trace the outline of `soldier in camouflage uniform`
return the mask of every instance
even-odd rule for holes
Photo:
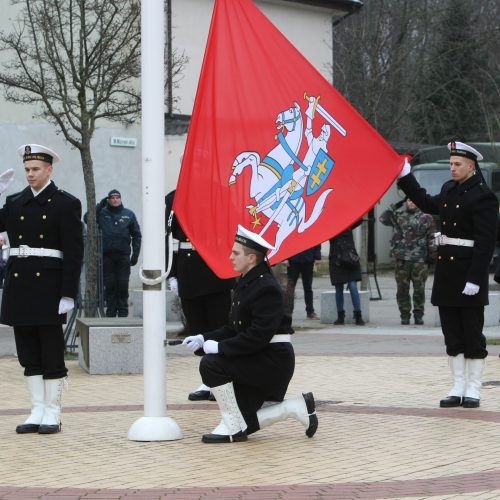
[[[425,298],[425,284],[428,274],[428,264],[434,261],[436,256],[436,247],[434,241],[434,235],[436,227],[432,216],[423,213],[411,200],[407,199],[397,203],[382,213],[379,219],[382,224],[393,227],[393,233],[391,241],[391,254],[395,259],[395,277],[397,285],[397,292],[396,296],[401,318],[401,324],[406,325],[410,323],[411,310],[410,281],[413,285],[413,312],[415,325],[424,325],[423,321]]]

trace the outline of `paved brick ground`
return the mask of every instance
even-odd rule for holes
[[[0,357],[0,499],[115,499],[129,497],[139,500],[156,498],[189,499],[399,499],[500,498],[500,345],[491,345],[480,410],[438,409],[437,402],[449,389],[449,374],[439,329],[401,328],[391,317],[384,326],[383,312],[372,314],[374,321],[362,329],[351,326],[336,329],[307,321],[297,313],[296,327],[312,326],[309,330],[298,329],[295,339],[298,366],[288,394],[313,389],[318,405],[319,429],[313,440],[306,437],[302,426],[291,419],[253,434],[246,443],[207,446],[200,441],[201,434],[212,429],[220,421],[216,403],[189,403],[185,396],[198,385],[197,358],[179,348],[168,349],[167,376],[168,415],[181,426],[184,437],[179,441],[142,443],[126,440],[127,432],[134,421],[142,415],[143,379],[141,375],[88,376],[75,361],[68,362],[70,373],[69,390],[64,394],[63,433],[51,436],[15,434],[14,429],[27,413],[28,403],[16,357]],[[487,330],[488,337],[500,336],[497,327]],[[388,305],[374,302],[373,308],[384,312]],[[0,335],[7,343],[9,332],[0,328]]]

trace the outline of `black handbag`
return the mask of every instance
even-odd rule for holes
[[[357,253],[355,248],[350,245],[344,243],[338,245],[338,251],[336,257],[338,264],[339,265],[347,267],[355,267],[359,263],[360,259]]]

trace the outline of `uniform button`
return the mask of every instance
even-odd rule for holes
[[[453,261],[454,259],[454,258],[452,255],[450,258],[450,261]]]
[[[42,235],[41,233],[39,236],[40,239],[43,239],[44,237],[43,233]]]
[[[48,217],[46,215],[42,215],[42,219],[46,220],[45,219]]]
[[[51,199],[49,197],[48,202],[51,202]]]
[[[238,321],[238,324],[241,325],[242,324],[241,321]]]
[[[461,206],[458,204],[457,203],[456,208],[459,208]]]
[[[238,301],[238,305],[240,305],[240,301]]]
[[[17,277],[19,276],[18,273],[14,273],[14,277],[18,278]]]
[[[24,236],[20,235],[19,234],[18,239],[22,239],[22,237]]]
[[[443,258],[440,256],[438,256],[438,260],[441,260]]]
[[[190,257],[192,255],[189,253],[187,253],[187,257]]]
[[[444,208],[448,207],[447,206],[446,202],[444,205]]]
[[[456,222],[452,224],[455,226],[458,224]]]
[[[446,225],[446,221],[442,221],[444,222],[441,224]]]
[[[233,325],[236,325],[236,323],[237,322],[233,321]]]
[[[38,278],[40,276],[40,272],[37,272],[36,275]]]
[[[24,216],[20,216],[20,220],[24,220]]]

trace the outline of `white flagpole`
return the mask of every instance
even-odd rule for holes
[[[163,0],[141,0],[141,37],[142,145],[143,235],[142,244],[143,266],[140,273],[143,280],[144,394],[144,416],[134,422],[128,433],[128,439],[136,441],[158,441],[182,439],[182,431],[174,420],[166,416],[166,363],[164,345],[166,333],[166,294],[163,273],[165,266],[164,219],[165,173],[164,132],[164,19]],[[158,284],[152,284],[151,280],[156,280]]]

